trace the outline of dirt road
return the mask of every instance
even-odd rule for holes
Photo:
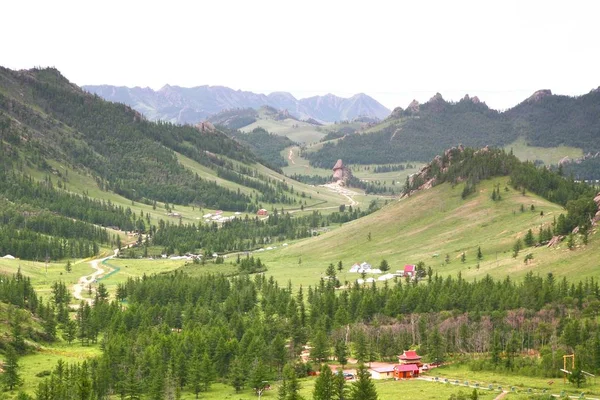
[[[340,195],[344,196],[348,200],[350,204],[348,205],[355,206],[359,204],[359,202],[355,200],[354,200],[353,196],[355,196],[359,194],[360,193],[355,192],[336,183],[328,183],[330,184],[320,185],[320,186],[328,189]]]
[[[83,297],[82,293],[90,284],[94,282],[100,277],[112,271],[112,268],[100,264],[105,260],[115,257],[118,253],[119,249],[115,249],[113,255],[108,257],[103,258],[90,261],[91,267],[95,270],[92,274],[83,276],[79,278],[78,283],[73,285],[73,297],[78,300],[81,301],[81,300],[85,301],[90,305],[92,305],[93,301],[92,299]],[[107,268],[106,272],[104,268]]]
[[[294,159],[293,158],[293,150],[291,149],[289,150],[288,159],[293,166],[295,163]]]

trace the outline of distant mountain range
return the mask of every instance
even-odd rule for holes
[[[233,89],[222,86],[200,86],[189,88],[166,85],[157,91],[149,88],[134,87],[134,88],[105,85],[89,85],[82,88],[110,101],[123,103],[130,106],[152,120],[160,120],[183,124],[194,124],[204,120],[213,115],[225,110],[241,108],[251,108],[256,109],[266,105],[281,110],[286,110],[295,117],[301,119],[313,119],[323,122],[331,122],[349,120],[359,117],[383,119],[390,115],[390,110],[368,95],[361,93],[346,99],[330,94],[302,99],[297,99],[289,92],[275,92],[267,95]]]

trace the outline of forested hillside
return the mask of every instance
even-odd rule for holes
[[[98,254],[100,247],[115,247],[118,237],[108,233],[107,228],[144,233],[150,232],[150,216],[142,211],[136,213],[128,207],[101,200],[112,193],[156,209],[159,201],[168,212],[176,205],[189,205],[193,207],[252,212],[267,204],[299,205],[301,197],[292,185],[268,175],[268,170],[257,172],[257,157],[247,148],[257,141],[273,142],[273,147],[253,146],[256,152],[281,164],[280,150],[289,144],[288,138],[274,137],[263,131],[248,135],[247,145],[242,145],[218,130],[146,121],[139,113],[124,105],[107,102],[72,85],[56,69],[36,69],[18,72],[2,68],[0,72],[0,206],[0,255],[9,254],[23,259],[53,260],[71,257],[83,258]],[[71,190],[69,171],[89,180],[76,193]],[[201,167],[202,176],[180,163],[179,156],[184,155],[195,162],[196,172]],[[97,197],[89,198],[87,189],[93,189]]]
[[[287,161],[281,156],[281,151],[288,147],[293,146],[295,143],[285,136],[272,134],[259,127],[248,133],[244,133],[239,131],[229,131],[228,135],[251,150],[257,157],[265,162],[269,166],[274,169],[280,170],[284,166],[288,165]]]
[[[531,145],[542,147],[570,146],[582,149],[586,152],[600,151],[600,91],[596,90],[579,97],[557,96],[543,90],[508,111],[502,113],[492,110],[476,98],[466,97],[455,103],[445,101],[439,93],[424,104],[413,103],[405,110],[397,108],[387,120],[378,127],[372,127],[369,134],[350,135],[334,144],[328,143],[320,150],[306,155],[312,165],[322,167],[333,165],[340,158],[349,163],[374,164],[414,161],[426,161],[447,148],[461,144],[472,147],[505,146],[522,137]]]

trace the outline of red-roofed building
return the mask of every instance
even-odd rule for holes
[[[416,269],[415,265],[405,265],[404,268],[404,276],[409,276],[411,277],[415,275]]]
[[[399,379],[404,379],[411,378],[419,376],[419,369],[422,365],[421,361],[421,357],[416,352],[412,350],[408,350],[398,357],[399,361],[399,365],[394,366],[394,378]]]
[[[399,359],[399,363],[404,365],[409,364],[415,364],[418,368],[421,364],[421,356],[420,356],[415,352],[417,351],[407,350],[409,351],[404,351],[404,353],[398,357]]]
[[[393,374],[395,379],[407,379],[417,377],[419,376],[419,367],[415,364],[401,364],[395,366]]]
[[[257,215],[262,216],[266,216],[268,215],[268,211],[265,209],[260,209],[257,213]]]

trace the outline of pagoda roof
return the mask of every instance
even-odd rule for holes
[[[405,352],[401,355],[399,357],[400,360],[419,360],[422,358],[415,352],[417,351],[412,351],[408,350],[410,351],[403,351]]]

